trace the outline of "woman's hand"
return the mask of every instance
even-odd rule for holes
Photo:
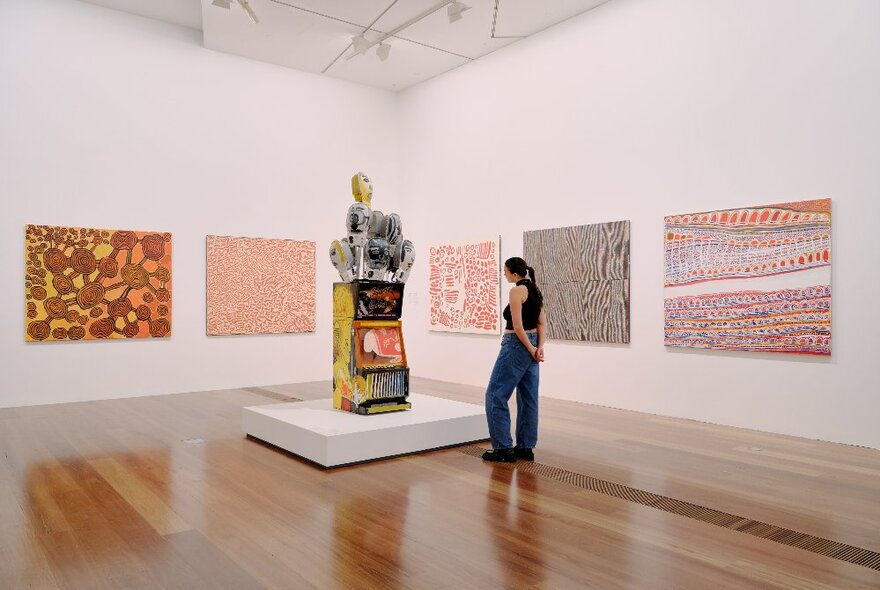
[[[543,346],[533,348],[532,355],[536,362],[544,362],[544,350]]]

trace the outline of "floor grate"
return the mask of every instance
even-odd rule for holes
[[[521,461],[509,466],[517,470],[534,474],[581,488],[718,526],[854,564],[880,571],[880,553],[743,517],[608,481],[537,462]],[[481,456],[486,449],[475,445],[470,445],[457,449],[463,453],[477,457]]]
[[[247,387],[241,389],[250,393],[273,399],[282,402],[299,402],[304,400],[283,394],[272,391],[266,388],[258,387]]]

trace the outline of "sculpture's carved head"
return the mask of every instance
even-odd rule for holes
[[[372,270],[382,270],[386,269],[390,261],[390,247],[387,241],[383,238],[371,238],[368,242],[366,250],[366,256],[367,266]]]
[[[373,189],[372,185],[368,177],[363,172],[359,172],[352,177],[352,191],[354,198],[357,202],[363,203],[370,206]]]
[[[350,235],[366,234],[370,224],[371,212],[367,205],[360,203],[354,203],[349,208],[347,218],[347,228]]]
[[[398,214],[394,213],[384,216],[380,233],[390,244],[395,244],[401,241],[402,237],[402,225],[401,220]]]
[[[343,282],[350,282],[354,280],[354,272],[355,260],[348,241],[342,241],[336,240],[332,242],[330,249],[330,259],[338,271]]]
[[[415,260],[415,254],[414,247],[411,241],[404,240],[396,246],[393,258],[393,265],[397,268],[393,277],[395,281],[405,283],[409,275]]]

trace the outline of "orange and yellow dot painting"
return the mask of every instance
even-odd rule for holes
[[[36,225],[27,225],[25,235],[26,341],[53,341],[125,338],[161,338],[171,336],[171,264],[172,246],[170,233]]]

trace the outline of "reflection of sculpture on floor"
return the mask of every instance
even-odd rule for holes
[[[352,177],[352,190],[356,203],[349,208],[347,219],[348,236],[331,244],[330,257],[343,282],[334,283],[333,302],[333,358],[334,408],[363,414],[369,414],[409,409],[408,394],[409,376],[403,339],[401,318],[404,284],[408,277],[414,261],[414,250],[412,242],[403,239],[401,221],[398,215],[371,210],[372,184],[362,172]]]

